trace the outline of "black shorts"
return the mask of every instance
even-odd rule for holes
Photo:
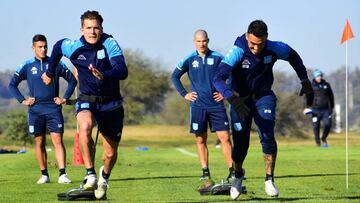
[[[50,133],[58,133],[62,134],[64,131],[64,123],[63,116],[61,111],[51,113],[47,114],[41,114],[33,113],[29,112],[28,117],[28,128],[29,134],[37,136],[40,135],[45,135],[46,133],[46,128],[48,129]]]
[[[209,123],[211,132],[222,131],[228,131],[229,129],[229,123],[225,108],[218,108],[220,109],[214,108],[215,109],[210,108],[206,109],[196,108],[191,107],[190,112],[190,133],[199,134],[203,134],[201,133],[207,132],[208,126]]]
[[[117,108],[105,111],[99,111],[99,104],[95,103],[82,101],[78,101],[76,105],[77,114],[78,112],[85,110],[90,110],[93,115],[95,119],[98,126],[99,131],[101,132],[103,136],[107,137],[113,141],[118,142],[121,140],[122,130],[123,128],[124,110],[122,106],[117,107]]]

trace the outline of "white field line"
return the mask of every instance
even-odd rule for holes
[[[188,155],[193,157],[197,157],[198,155],[194,153],[188,151],[182,148],[175,148],[175,149],[183,154]]]

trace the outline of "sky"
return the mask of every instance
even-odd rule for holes
[[[87,10],[98,10],[104,19],[103,26],[104,32],[113,35],[123,49],[140,50],[146,56],[158,62],[166,70],[173,70],[178,62],[185,56],[195,50],[193,42],[193,34],[196,29],[206,29],[210,39],[209,48],[225,54],[230,49],[237,37],[245,33],[250,22],[257,19],[262,19],[267,23],[269,32],[269,39],[275,41],[282,41],[288,44],[300,54],[307,68],[318,68],[328,73],[345,66],[345,60],[346,44],[339,44],[347,18],[356,37],[348,41],[348,68],[360,67],[360,1],[356,0],[270,0],[261,0],[257,1],[247,0],[198,0],[194,1],[186,0],[113,0],[99,1],[91,0],[87,1],[73,0],[50,1],[42,0],[2,0],[0,4],[0,28],[1,32],[0,71],[9,70],[15,70],[17,66],[34,55],[31,46],[31,40],[34,34],[40,33],[47,35],[50,55],[54,43],[63,38],[77,39],[81,37],[80,28],[80,15]],[[292,72],[292,67],[286,62],[276,62],[275,70]],[[66,59],[64,63],[69,63]]]

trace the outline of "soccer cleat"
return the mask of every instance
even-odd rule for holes
[[[45,175],[42,175],[38,181],[37,180],[37,184],[43,184],[51,182],[50,181],[50,180],[49,176]]]
[[[323,143],[321,147],[324,148],[328,148],[329,147],[327,143]]]
[[[108,185],[108,180],[104,179],[102,175],[104,167],[105,166],[101,166],[99,173],[100,174],[99,176],[98,187],[95,191],[95,195],[96,199],[101,199],[106,198],[106,193],[109,186]]]
[[[230,189],[230,195],[233,200],[237,200],[239,198],[242,191],[242,182],[243,178],[234,178],[234,180]]]
[[[92,191],[96,189],[96,183],[97,181],[96,174],[88,174],[90,175],[86,175],[84,178],[84,183],[83,187],[85,191]]]
[[[265,191],[267,195],[273,197],[277,197],[279,194],[278,190],[275,185],[273,180],[269,180],[265,181]]]
[[[61,174],[63,175],[59,176],[58,181],[59,184],[68,184],[72,182],[68,177],[67,174]]]

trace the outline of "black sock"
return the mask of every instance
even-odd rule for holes
[[[88,175],[95,174],[96,176],[96,173],[94,167],[90,168],[87,168],[86,171],[87,176]]]
[[[236,171],[234,172],[235,174],[235,178],[240,178],[244,176],[243,170],[242,169],[239,171],[234,170]]]
[[[43,169],[45,170],[41,170],[41,174],[47,176],[49,176],[47,168]]]
[[[63,168],[59,169],[59,176],[64,175],[62,174],[66,174],[65,169],[66,168]]]
[[[108,174],[105,173],[103,169],[102,172],[102,177],[107,180],[109,179],[110,175],[110,173]]]
[[[265,181],[270,180],[274,181],[274,179],[273,175],[266,174]]]
[[[234,172],[234,168],[233,167],[229,167],[229,173],[233,173]]]
[[[202,170],[203,170],[203,176],[206,176],[210,177],[210,171],[208,167],[204,167]]]

